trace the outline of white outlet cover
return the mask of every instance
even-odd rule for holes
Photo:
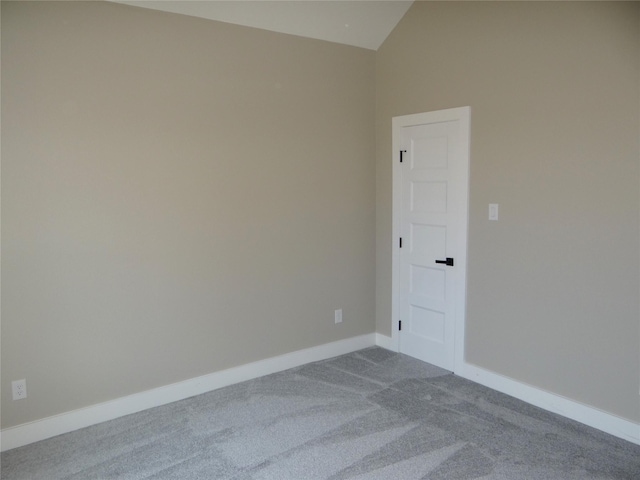
[[[25,378],[20,380],[12,381],[12,388],[13,400],[17,400],[27,398],[26,382]]]
[[[335,323],[337,324],[342,322],[342,309],[337,309],[336,311],[335,309],[334,315]]]

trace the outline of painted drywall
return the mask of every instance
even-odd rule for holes
[[[640,4],[636,2],[416,2],[377,52],[377,306],[377,332],[391,334],[391,157],[391,117],[467,105],[471,106],[471,158],[467,312],[465,357],[468,362],[516,380],[636,422],[640,420],[639,378],[640,374],[639,249]],[[500,204],[500,221],[488,221],[488,203]]]
[[[8,427],[254,361],[375,331],[375,51],[106,2],[2,2],[2,428]],[[11,401],[10,381],[26,378],[28,399]],[[334,324],[334,309],[343,308],[343,324]]]

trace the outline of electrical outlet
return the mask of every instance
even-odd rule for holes
[[[336,324],[340,323],[343,321],[342,316],[342,309],[336,309],[334,313],[334,319]]]
[[[13,400],[18,400],[23,399],[27,397],[26,382],[25,378],[20,380],[12,381]]]

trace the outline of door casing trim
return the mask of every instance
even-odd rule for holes
[[[401,129],[405,127],[450,121],[458,121],[460,126],[459,151],[465,166],[462,178],[458,179],[464,187],[462,188],[461,214],[458,220],[458,238],[456,266],[459,270],[457,290],[460,294],[456,300],[456,312],[454,326],[454,373],[461,372],[464,368],[464,338],[466,315],[467,257],[468,232],[470,149],[470,124],[471,110],[469,106],[442,110],[392,117],[392,301],[391,336],[390,349],[398,353],[400,347],[398,324],[400,313],[400,264],[398,240],[401,232],[402,182],[399,158],[399,154],[401,147]]]

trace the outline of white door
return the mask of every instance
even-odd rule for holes
[[[394,178],[394,184],[400,191],[394,191],[394,214],[397,225],[397,288],[397,321],[395,325],[399,351],[451,371],[463,361],[463,344],[466,285],[466,251],[468,204],[469,133],[469,107],[394,118]]]

